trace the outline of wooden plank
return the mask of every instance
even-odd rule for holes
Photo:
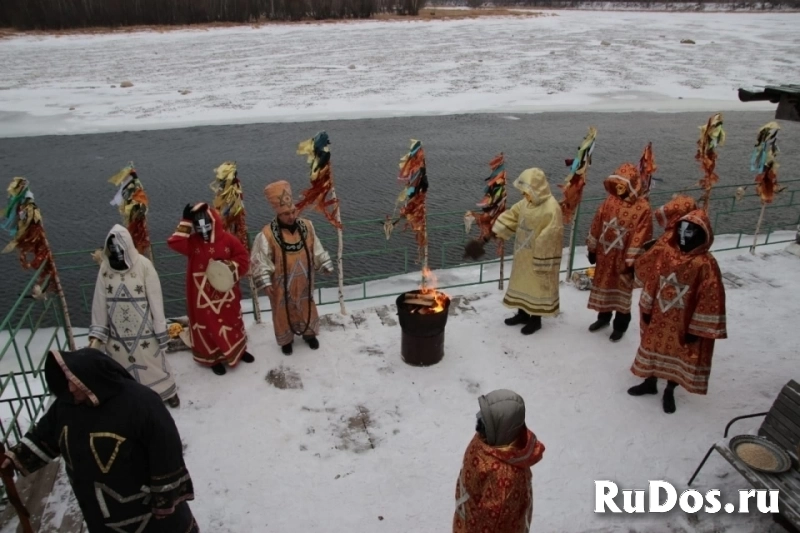
[[[800,440],[800,425],[796,422],[790,419],[786,412],[782,410],[782,406],[779,406],[771,412],[770,417],[772,417],[771,423],[775,425],[776,429],[780,429],[789,442],[794,445],[790,448],[793,448],[796,450],[797,444]]]
[[[790,380],[784,387],[781,392],[781,395],[785,396],[796,404],[800,405],[800,383],[793,380]]]
[[[759,430],[758,435],[767,437],[771,441],[786,450],[791,449],[792,445],[790,440],[786,436],[785,431],[781,429],[780,422],[773,417],[771,419],[768,414],[768,418]]]

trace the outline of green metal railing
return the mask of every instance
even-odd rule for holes
[[[44,411],[49,395],[43,374],[44,355],[53,349],[63,350],[67,345],[67,337],[64,320],[64,310],[58,297],[47,290],[53,281],[49,276],[39,279],[47,264],[46,260],[34,273],[0,324],[0,421],[0,437],[7,447],[19,441],[30,426]],[[31,297],[32,291],[37,282],[42,289],[42,297]]]
[[[60,349],[67,345],[63,311],[58,298],[35,299],[28,296],[44,269],[44,264],[30,279],[0,325],[0,370],[0,431],[4,443],[14,444],[43,411],[48,395],[42,374],[44,355],[54,347]],[[383,219],[345,221],[345,273],[357,266],[365,273],[345,278],[345,298],[348,302],[395,296],[419,285],[416,243],[411,233],[404,234],[397,229],[389,241],[383,231]],[[469,263],[462,261],[463,245],[466,239],[463,220],[464,210],[429,214],[429,266],[439,273],[438,287],[444,289],[499,282],[498,259]],[[710,213],[715,232],[738,236],[732,246],[714,247],[715,251],[750,248],[760,206],[759,198],[752,193],[740,201],[735,201],[735,191],[740,185],[719,185],[712,191]],[[62,283],[67,289],[68,307],[89,313],[98,267],[90,258],[91,250],[55,253]],[[776,239],[775,231],[797,228],[800,223],[800,179],[780,181],[782,186],[789,186],[767,209],[758,246],[794,241],[794,234]],[[153,243],[155,263],[164,287],[165,305],[175,307],[183,301],[185,258],[170,251],[164,242]],[[593,213],[606,196],[585,198],[576,213],[574,224],[566,233],[564,247],[568,245],[570,231],[574,235],[564,271],[575,269],[577,247],[583,246]],[[317,304],[331,304],[337,302],[336,280],[331,277],[317,279]],[[336,233],[328,224],[321,222],[315,226],[326,249],[336,250]],[[693,188],[682,191],[653,191],[650,199],[653,206],[663,205],[675,192],[682,192],[697,197],[699,189]],[[409,277],[388,287],[380,285],[381,280],[402,274]],[[243,297],[250,296],[247,284],[242,284]],[[69,294],[69,288],[78,286],[78,294]],[[373,269],[365,268],[373,263],[384,265]],[[75,333],[76,338],[85,337],[87,333]]]

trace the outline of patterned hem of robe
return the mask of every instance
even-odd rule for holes
[[[598,312],[611,312],[615,311],[626,314],[631,312],[632,298],[632,291],[626,291],[615,289],[602,289],[593,287],[591,291],[587,307]]]
[[[277,345],[283,346],[292,342],[296,336],[294,331],[304,331],[303,335],[309,335],[318,336],[319,334],[320,322],[318,317],[317,319],[312,321],[311,327],[307,328],[305,322],[298,324],[292,324],[288,330],[275,334]]]
[[[655,377],[676,382],[687,391],[691,393],[703,395],[707,394],[708,382],[710,375],[711,367],[700,367],[689,364],[677,356],[665,355],[645,350],[640,346],[631,369],[633,374],[642,378]]]
[[[503,300],[503,305],[512,309],[521,309],[530,315],[545,316],[554,316],[559,314],[560,299],[539,299],[532,301],[528,298],[519,298],[507,293]]]
[[[231,367],[235,367],[246,350],[246,337],[243,337],[237,345],[232,348],[230,353],[226,355],[221,351],[217,350],[214,354],[208,355],[199,353],[192,349],[192,352],[194,361],[203,366],[213,366],[219,363],[226,363]]]

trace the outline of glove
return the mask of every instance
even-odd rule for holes
[[[696,342],[699,340],[699,337],[690,333],[687,333],[684,338],[685,343],[688,344]]]
[[[193,205],[189,203],[187,203],[183,211],[182,219],[187,220],[192,220],[193,217],[192,212]]]
[[[633,276],[635,271],[634,268],[635,267],[631,265],[624,270],[623,273],[624,274],[628,276]]]
[[[651,314],[643,314],[642,317],[642,321],[647,325],[649,325],[652,317]]]
[[[643,248],[646,252],[647,251],[656,243],[656,239],[653,239],[643,244]]]
[[[595,265],[596,263],[596,253],[594,252],[589,252],[588,255],[588,259],[590,263],[590,264]]]

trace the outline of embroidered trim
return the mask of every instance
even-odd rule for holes
[[[106,432],[92,432],[89,436],[91,450],[97,465],[103,474],[108,474],[114,463],[119,452],[120,446],[128,439],[114,433]],[[100,458],[95,447],[95,438],[107,438],[114,439],[116,442],[115,448],[107,462],[104,464]]]
[[[52,350],[51,352],[64,373],[65,373],[66,377],[82,390],[90,399],[95,406],[99,406],[99,401],[93,392],[80,381],[80,379],[71,372],[64,361],[59,351]]]
[[[184,483],[190,479],[190,476],[187,472],[183,477],[172,483],[165,485],[150,486],[150,493],[157,493],[168,492],[177,488]]]
[[[300,219],[297,219],[298,228],[299,228],[301,236],[300,240],[296,243],[287,243],[283,241],[280,227],[276,217],[270,225],[270,230],[275,240],[282,249],[286,252],[296,252],[305,248],[305,244],[308,234],[308,229],[304,222]]]
[[[104,343],[108,340],[109,328],[107,327],[92,325],[89,330],[88,336],[93,337]]]
[[[35,444],[31,440],[26,437],[23,437],[20,442],[26,446],[26,447],[43,461],[46,463],[52,462],[53,458],[49,456],[44,452]]]

